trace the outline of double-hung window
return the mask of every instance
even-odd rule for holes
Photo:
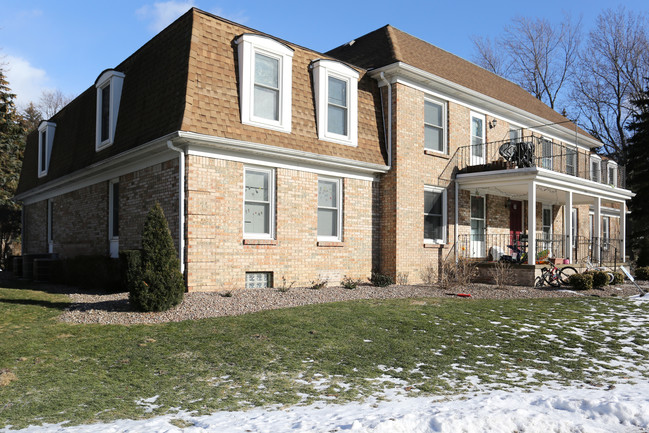
[[[447,223],[446,210],[446,190],[444,189],[431,186],[425,186],[424,191],[424,243],[435,243],[442,244],[446,243],[446,227]]]
[[[318,181],[318,217],[317,232],[319,240],[328,241],[342,241],[342,183],[340,179],[326,178],[320,178]]]
[[[602,217],[602,228],[601,226],[602,234],[602,238],[601,242],[603,250],[607,250],[609,249],[610,241],[610,217]]]
[[[541,164],[542,168],[546,168],[547,169],[552,170],[553,166],[553,143],[551,139],[545,138],[541,138],[542,146],[542,155]]]
[[[590,174],[591,181],[597,182],[601,182],[601,159],[600,157],[596,155],[592,155],[591,157],[590,164],[591,165]]]
[[[607,183],[613,187],[617,187],[618,181],[617,170],[617,164],[613,161],[608,161],[607,164]]]
[[[424,149],[437,152],[446,153],[445,126],[445,107],[443,103],[427,99],[424,102]]]
[[[56,123],[44,121],[39,124],[38,131],[39,142],[38,147],[38,176],[41,177],[46,175],[49,169],[49,166],[56,125]]]
[[[274,235],[274,171],[271,169],[257,168],[251,168],[245,167],[244,172],[244,238],[273,239]]]
[[[95,150],[99,151],[113,144],[115,137],[115,132],[118,116],[124,77],[123,73],[113,70],[108,70],[100,75],[95,84],[97,90],[96,113],[96,133]]]
[[[341,62],[323,59],[317,59],[312,64],[314,91],[316,106],[316,114],[318,134],[318,139],[345,145],[356,146],[358,141],[358,85],[359,73],[354,69]]]
[[[566,174],[576,176],[576,168],[577,150],[572,147],[566,147]]]
[[[238,49],[241,121],[245,124],[291,133],[291,101],[292,59],[294,50],[286,45],[268,37],[254,34],[244,34],[236,40]]]

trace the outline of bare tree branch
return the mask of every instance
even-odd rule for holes
[[[64,95],[59,89],[50,91],[44,89],[39,99],[39,103],[35,106],[43,113],[43,119],[49,119],[62,108],[74,99],[74,96],[68,95]]]

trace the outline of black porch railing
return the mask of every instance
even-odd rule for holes
[[[534,136],[527,136],[517,140],[504,140],[465,146],[458,148],[456,162],[458,172],[471,172],[510,169],[515,168],[538,167],[618,187],[625,188],[626,171],[624,166],[618,165],[613,161],[595,158],[591,158],[591,154],[578,150],[574,147],[552,142],[543,138]]]
[[[458,236],[458,250],[462,256],[482,259],[490,261],[498,261],[502,255],[510,255],[516,260],[518,253],[527,252],[528,246],[528,236],[524,234],[463,234]],[[578,237],[573,240],[572,251],[572,262],[578,263],[588,259],[594,262],[611,264],[616,262],[621,264],[624,260],[624,254],[622,250],[622,239],[601,238],[601,242],[597,239],[590,239],[586,237]],[[546,256],[557,258],[567,258],[569,254],[566,248],[568,237],[560,234],[551,235],[539,232],[535,237],[537,257]],[[599,255],[594,253],[599,249]]]

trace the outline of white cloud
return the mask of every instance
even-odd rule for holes
[[[3,68],[11,90],[17,96],[16,100],[17,104],[20,108],[24,108],[31,102],[37,103],[43,90],[48,89],[47,85],[50,80],[45,70],[33,66],[25,59],[18,57],[8,55],[0,58],[0,61],[4,64]]]
[[[142,20],[150,21],[149,29],[154,32],[159,32],[189,9],[195,5],[194,0],[190,0],[176,1],[173,0],[165,2],[156,2],[152,5],[146,5],[136,10],[136,15]]]

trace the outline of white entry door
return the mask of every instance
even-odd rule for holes
[[[470,241],[470,257],[486,257],[485,244],[486,225],[485,222],[485,200],[484,196],[471,196],[471,211],[470,222],[471,226]]]
[[[471,113],[471,139],[470,154],[471,158],[470,165],[480,165],[485,164],[485,116],[477,113]]]

